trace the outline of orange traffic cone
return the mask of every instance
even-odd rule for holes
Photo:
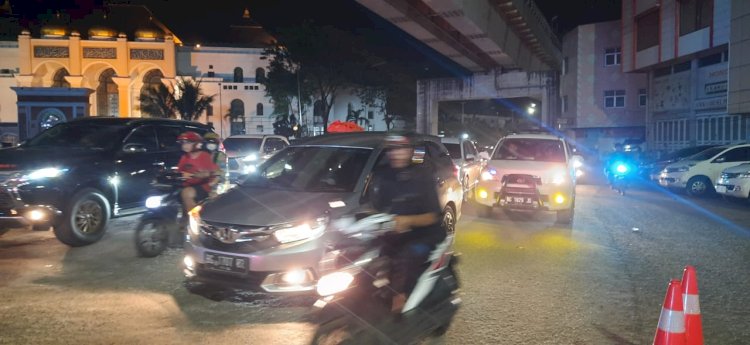
[[[696,271],[694,267],[689,265],[685,267],[681,283],[683,288],[682,293],[685,318],[685,323],[686,345],[703,345],[702,323],[701,319],[699,301],[699,296]]]
[[[682,289],[680,281],[676,280],[672,280],[669,284],[668,289],[661,312],[653,344],[656,345],[686,345],[685,332],[685,318],[683,310],[682,295]]]

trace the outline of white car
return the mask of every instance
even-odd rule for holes
[[[255,167],[289,145],[289,141],[284,136],[274,135],[233,135],[224,140],[223,144],[228,156],[229,174],[230,181],[235,181],[240,176],[245,175],[254,171]]]
[[[488,164],[483,171],[475,195],[476,202],[485,206],[487,211],[491,211],[493,207],[499,207],[507,211],[551,211],[557,213],[557,222],[563,224],[571,224],[574,213],[576,177],[576,162],[582,162],[582,158],[574,155],[564,139],[548,134],[514,134],[502,138],[495,147]]]
[[[750,163],[747,163],[725,169],[722,173],[714,188],[715,188],[716,192],[724,196],[746,199],[750,198]]]
[[[703,196],[712,192],[715,184],[719,179],[723,170],[741,164],[750,163],[750,144],[742,144],[738,145],[714,147],[706,150],[677,162],[669,165],[660,173],[659,180],[660,185],[664,187],[685,189],[690,195],[697,196]]]
[[[447,148],[456,168],[459,180],[463,188],[465,197],[473,195],[474,189],[479,181],[484,164],[480,154],[473,143],[469,139],[446,138],[440,138],[443,145]]]

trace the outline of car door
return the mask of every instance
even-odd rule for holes
[[[155,127],[159,150],[158,159],[156,163],[164,169],[176,169],[180,159],[183,153],[182,153],[180,145],[176,142],[178,136],[186,130],[182,126],[176,125],[160,125]]]
[[[147,195],[146,191],[150,188],[150,184],[157,173],[159,168],[157,163],[159,156],[156,134],[153,126],[142,126],[132,130],[124,140],[116,161],[116,171],[119,179],[118,190],[118,202],[120,207],[124,209],[143,206]]]
[[[438,192],[442,206],[445,206],[449,201],[453,201],[459,207],[462,194],[462,188],[455,174],[454,165],[447,150],[434,142],[426,141],[416,145],[415,151],[424,150],[425,154],[424,164],[429,164],[435,172]]]
[[[727,168],[736,166],[737,165],[750,162],[750,146],[745,146],[741,147],[737,147],[730,149],[717,157],[710,163],[709,170],[709,177],[712,183],[716,182],[720,176],[722,171]]]
[[[477,181],[478,180],[481,168],[477,150],[472,142],[468,140],[464,140],[462,145],[463,147],[463,162],[465,171],[464,175],[468,176],[468,184],[469,188],[473,188]]]

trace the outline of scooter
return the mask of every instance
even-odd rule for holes
[[[389,258],[382,253],[384,235],[393,231],[393,216],[384,214],[369,214],[341,220],[331,226],[338,230],[339,237],[324,255],[319,265],[321,276],[317,285],[317,292],[320,297],[314,305],[318,327],[311,344],[410,344],[430,336],[442,336],[447,330],[461,302],[458,293],[459,284],[455,269],[458,261],[452,250],[453,237],[449,235],[431,254],[423,272],[400,314],[394,316],[390,309],[392,297],[395,292],[390,288],[389,273]]]
[[[141,217],[135,232],[136,249],[140,257],[154,257],[159,255],[171,245],[176,247],[182,243],[183,237],[181,229],[186,226],[186,217],[182,217],[183,209],[180,193],[185,180],[179,173],[173,172],[160,174],[152,184],[153,189],[145,203],[147,210]]]

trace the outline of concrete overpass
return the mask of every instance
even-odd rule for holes
[[[417,131],[435,134],[438,132],[438,109],[440,101],[482,99],[499,99],[519,97],[529,97],[541,103],[541,112],[537,115],[539,121],[552,126],[559,112],[558,73],[562,64],[560,43],[533,0],[356,0],[362,5],[441,54],[472,72],[472,76],[458,76],[454,78],[434,80],[422,80],[418,82]]]

